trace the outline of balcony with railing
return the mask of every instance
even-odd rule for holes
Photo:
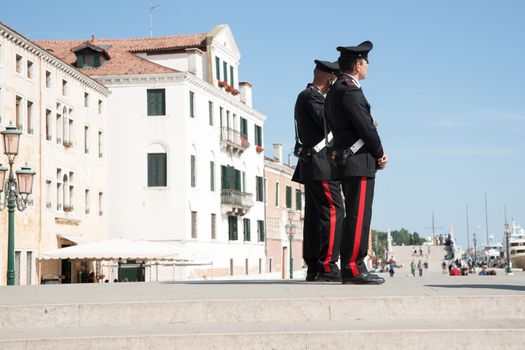
[[[252,193],[240,192],[242,191],[231,189],[221,189],[221,205],[226,208],[226,215],[244,215],[250,208],[254,206],[253,195]]]
[[[234,153],[242,154],[250,145],[247,138],[238,131],[227,127],[221,127],[221,143],[225,146],[227,151]]]

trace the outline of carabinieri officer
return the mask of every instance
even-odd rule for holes
[[[375,123],[370,113],[370,105],[367,101],[361,88],[360,81],[366,78],[368,67],[368,54],[374,45],[369,41],[365,41],[357,46],[349,47],[337,47],[340,54],[339,60],[340,74],[337,81],[327,94],[325,106],[325,115],[334,135],[334,146],[329,152],[330,159],[336,163],[340,178],[345,199],[345,205],[346,215],[344,221],[341,248],[341,263],[342,283],[363,284],[383,284],[384,279],[367,271],[364,260],[367,254],[376,169],[383,169],[386,165],[388,158],[384,153],[381,141],[376,128]]]
[[[304,184],[305,190],[305,211],[303,235],[303,257],[308,267],[306,281],[341,281],[340,270],[336,264],[339,260],[340,242],[344,212],[340,182],[334,179],[330,170],[330,165],[326,157],[325,137],[331,137],[325,129],[324,110],[325,95],[335,80],[338,67],[337,62],[331,62],[315,60],[314,79],[298,96],[295,107],[296,136],[302,144],[298,162],[292,180]]]

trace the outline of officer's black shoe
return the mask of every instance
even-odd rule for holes
[[[318,281],[331,282],[340,282],[341,280],[341,272],[337,265],[330,265],[330,272],[325,272],[323,267],[321,269],[318,275]]]
[[[384,278],[381,277],[375,274],[369,273],[370,272],[365,272],[358,275],[359,276],[350,277],[346,277],[342,279],[342,284],[381,284],[385,282]]]
[[[306,277],[306,281],[317,281],[318,277],[318,273],[319,269],[318,266],[312,267],[309,266],[307,270]]]

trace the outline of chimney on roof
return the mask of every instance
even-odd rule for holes
[[[197,77],[201,79],[203,79],[203,63],[202,56],[203,52],[197,48],[187,48],[186,51],[188,55],[188,72],[193,74]]]
[[[93,33],[91,36],[91,41],[94,42],[95,40],[95,36]]]
[[[252,84],[248,82],[239,82],[239,89],[241,102],[242,102],[247,105],[247,106],[252,107]]]
[[[282,144],[273,144],[274,156],[274,157],[278,163],[282,164]]]

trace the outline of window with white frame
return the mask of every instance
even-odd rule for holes
[[[98,112],[100,115],[103,111],[103,104],[102,100],[98,100]]]
[[[46,70],[46,88],[50,88],[52,87],[51,83],[52,85],[52,77],[51,72]]]
[[[99,216],[102,216],[103,214],[104,207],[103,206],[104,202],[103,204],[104,197],[103,196],[103,192],[99,192],[98,201],[99,212]]]
[[[102,158],[103,156],[103,133],[104,132],[100,131],[98,133],[98,152],[99,158]]]
[[[20,74],[22,73],[22,56],[17,54],[16,55],[16,72]]]
[[[26,66],[27,64],[27,70],[26,75],[27,73],[27,78],[32,79],[33,79],[34,75],[34,65],[32,61],[27,60]]]
[[[84,128],[84,153],[87,154],[89,153],[89,128],[90,127],[86,126]]]
[[[46,117],[45,121],[46,139],[47,141],[51,141],[52,139],[51,129],[51,125],[52,111],[48,109],[46,109]]]
[[[45,204],[47,209],[50,209],[52,205],[52,181],[50,180],[46,180],[46,204]]]
[[[62,95],[65,96],[67,95],[68,91],[68,83],[67,81],[63,79],[62,82]]]
[[[62,185],[62,171],[59,167],[57,170],[57,184],[56,189],[57,187],[56,195],[57,199],[56,197],[57,210],[61,210],[62,208],[62,200],[63,196]]]
[[[90,210],[90,191],[89,189],[85,189],[85,214],[89,214]]]
[[[34,134],[34,129],[33,123],[34,125],[33,118],[34,118],[33,113],[33,102],[29,101],[27,101],[27,110],[26,114],[27,120],[27,133],[30,134]]]
[[[15,121],[17,129],[22,130],[22,97],[16,95],[15,119],[17,119]]]
[[[89,93],[85,92],[84,95],[84,105],[86,108],[89,107]]]

